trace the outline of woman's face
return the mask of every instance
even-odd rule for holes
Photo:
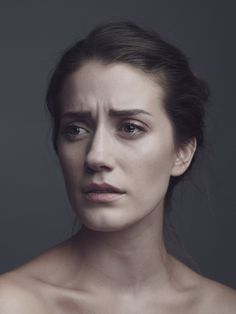
[[[163,204],[170,176],[176,172],[176,161],[177,157],[175,149],[172,126],[163,108],[163,102],[164,92],[161,86],[151,78],[151,76],[129,65],[118,63],[105,65],[97,61],[89,61],[67,79],[63,89],[59,136],[58,137],[58,154],[64,174],[67,191],[73,208],[79,217],[81,222],[91,229],[101,231],[113,231],[125,228],[143,219],[155,211],[159,212],[163,210]],[[95,186],[89,194],[84,192],[90,183],[107,183],[121,190],[123,194],[98,192]]]

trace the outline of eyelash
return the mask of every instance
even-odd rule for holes
[[[82,136],[88,133],[89,133],[86,129],[80,126],[73,125],[69,125],[71,126],[66,127],[63,133],[68,139],[75,139],[75,137],[80,136]],[[127,126],[130,127],[134,128],[139,131],[133,132],[125,132],[126,135],[124,136],[129,137],[134,137],[139,134],[145,132],[145,128],[133,122],[123,122],[119,128],[118,130],[122,132],[122,129]],[[77,133],[78,129],[82,129],[87,131],[87,132],[81,135],[82,134]],[[75,133],[76,131],[76,135]]]
[[[134,133],[132,132],[133,133],[125,132],[130,135],[128,136],[134,136],[138,134],[143,133],[145,131],[144,127],[141,126],[135,123],[131,122],[124,122],[121,128],[118,129],[121,130],[125,125],[125,127],[129,126],[129,127],[131,126],[135,128],[135,129],[139,131]]]

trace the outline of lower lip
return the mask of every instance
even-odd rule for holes
[[[88,192],[90,193],[85,193],[85,195],[86,199],[92,202],[99,202],[106,203],[114,201],[119,199],[123,197],[125,193],[102,193]]]

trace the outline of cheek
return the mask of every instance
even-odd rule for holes
[[[69,147],[59,146],[58,151],[58,155],[59,159],[63,172],[66,184],[69,184],[75,182],[73,181],[78,181],[78,177],[80,176],[82,167],[83,167],[84,161],[84,154],[82,149],[81,148],[78,152],[78,148],[73,147]]]
[[[132,160],[130,157],[130,165],[129,169],[130,170],[126,169],[128,174],[129,172],[129,177],[133,179],[133,185],[137,194],[141,196],[144,201],[146,201],[158,197],[158,198],[164,196],[168,187],[169,179],[170,178],[173,160],[173,149],[171,143],[154,141],[151,138],[150,141],[146,141],[145,145],[141,145],[139,150],[134,154]]]

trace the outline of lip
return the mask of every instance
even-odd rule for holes
[[[104,192],[111,193],[121,193],[121,194],[125,193],[125,191],[120,189],[119,188],[107,183],[96,183],[94,182],[87,185],[82,189],[83,193],[94,192],[98,192],[100,191],[104,193]]]
[[[85,186],[82,190],[84,194],[86,199],[92,202],[97,202],[108,203],[119,199],[124,196],[125,192],[124,190],[119,189],[119,188],[107,183],[97,183],[93,182]]]
[[[96,203],[109,203],[119,199],[123,197],[124,195],[124,193],[113,193],[95,192],[89,192],[85,193],[85,198],[89,201]]]

